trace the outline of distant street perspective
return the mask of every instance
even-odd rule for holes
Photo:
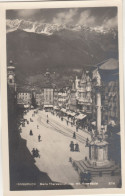
[[[8,119],[9,153],[10,190],[52,190],[73,189],[122,188],[121,168],[120,117],[119,80],[118,38],[117,10],[115,7],[107,8],[81,8],[39,9],[29,13],[28,10],[19,11],[9,10],[6,12],[7,52],[7,73]]]

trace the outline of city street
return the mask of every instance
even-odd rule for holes
[[[105,176],[101,178],[97,176],[92,179],[92,186],[88,185],[80,184],[79,174],[75,170],[69,160],[70,157],[75,160],[81,160],[85,158],[85,157],[89,155],[89,151],[88,147],[85,147],[87,137],[91,141],[91,135],[83,130],[76,131],[76,127],[71,125],[69,122],[67,126],[65,118],[62,122],[58,116],[54,115],[49,112],[38,110],[38,113],[34,115],[35,110],[31,110],[26,114],[24,115],[24,119],[27,119],[29,122],[29,124],[25,123],[25,127],[20,126],[22,130],[21,137],[27,141],[27,146],[31,154],[33,148],[38,149],[40,157],[35,158],[35,163],[39,170],[48,174],[52,181],[57,182],[64,184],[71,184],[75,188],[87,188],[110,187],[114,187],[119,183],[119,178],[116,176],[113,177],[113,183],[111,176]],[[74,144],[78,143],[80,151],[78,152],[71,152],[69,144],[73,140]],[[76,134],[76,139],[73,139],[73,136],[74,130]],[[39,134],[41,137],[41,142],[38,141]],[[31,129],[34,135],[29,135]],[[30,117],[34,121],[30,123]],[[47,118],[49,121],[47,124]],[[108,182],[111,181],[111,184]]]
[[[68,127],[65,120],[63,121],[58,117],[57,116],[53,116],[50,112],[40,111],[33,117],[31,116],[34,112],[34,110],[30,110],[24,117],[25,119],[29,120],[29,124],[25,123],[25,127],[21,127],[22,130],[21,137],[27,140],[27,146],[30,152],[31,152],[33,148],[37,148],[39,150],[40,158],[35,158],[36,162],[36,166],[40,169],[40,171],[46,172],[52,180],[57,182],[64,183],[78,183],[79,181],[79,177],[77,173],[72,166],[72,165],[69,161],[69,157],[71,157],[75,160],[80,160],[84,158],[86,156],[88,156],[88,149],[85,145],[86,138],[91,138],[90,134],[82,131],[80,129],[76,134],[76,139],[73,139],[73,132],[75,131],[75,127],[72,127],[69,123]],[[71,141],[74,141],[75,145],[77,142],[79,145],[80,152],[71,152],[69,146]],[[40,133],[41,139],[40,143],[38,140],[38,136]],[[32,128],[33,136],[29,135],[29,133]],[[49,123],[47,125],[47,118],[49,119]],[[33,122],[30,122],[30,118],[32,118]],[[39,126],[37,129],[37,125]]]

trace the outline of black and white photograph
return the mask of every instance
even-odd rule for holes
[[[6,17],[6,72],[8,127],[9,174],[9,191],[49,190],[98,189],[104,188],[109,189],[121,189],[123,186],[122,182],[121,149],[121,132],[122,130],[120,112],[120,78],[119,47],[118,10],[118,6],[96,6],[45,8],[29,9],[27,4],[27,7],[23,9],[7,9],[5,13]]]

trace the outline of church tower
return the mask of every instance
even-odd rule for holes
[[[9,65],[7,68],[7,82],[10,88],[13,88],[16,92],[16,88],[15,77],[15,67],[13,66],[13,62],[11,61],[10,60]]]

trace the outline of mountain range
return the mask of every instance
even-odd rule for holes
[[[37,78],[39,78],[39,82],[45,83],[43,78],[46,71],[55,72],[58,76],[58,81],[60,78],[60,83],[65,80],[67,84],[70,75],[72,80],[74,76],[85,67],[90,67],[103,61],[110,58],[118,58],[118,34],[117,29],[104,29],[101,27],[87,27],[83,25],[68,25],[48,24],[44,23],[21,20],[15,19],[17,20],[7,20],[7,24],[6,28],[7,32],[7,56],[8,66],[11,59],[15,63],[16,71],[17,78],[19,83],[28,82],[26,83],[31,83],[31,76],[37,79],[35,81],[38,85]],[[55,78],[55,84],[57,79]],[[42,74],[39,76],[37,75]]]
[[[7,33],[19,29],[23,30],[27,32],[32,32],[40,34],[52,35],[54,33],[60,31],[64,29],[75,31],[88,31],[100,33],[104,34],[108,33],[112,33],[115,38],[116,35],[116,29],[105,28],[101,26],[93,27],[88,27],[84,25],[74,25],[62,24],[64,25],[56,24],[52,24],[40,22],[27,21],[23,20],[16,19],[14,20],[9,20],[9,19],[6,21]]]

